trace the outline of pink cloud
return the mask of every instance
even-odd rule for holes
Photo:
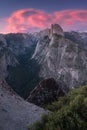
[[[61,24],[64,28],[65,30],[69,29],[70,30],[78,30],[83,28],[84,30],[83,25],[85,26],[85,29],[87,29],[87,10],[68,10],[66,11],[61,11],[55,12],[55,21],[58,21],[60,25]],[[81,27],[79,26],[77,25],[81,25]]]
[[[22,32],[37,31],[39,28],[40,30],[50,26],[52,22],[53,23],[57,23],[60,24],[63,28],[65,30],[82,30],[86,29],[87,31],[87,10],[70,10],[58,11],[51,13],[51,14],[41,10],[37,10],[32,8],[28,9],[25,9],[19,10],[13,13],[7,20],[8,23],[7,32]]]

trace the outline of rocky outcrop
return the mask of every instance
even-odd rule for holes
[[[5,81],[0,79],[0,130],[28,130],[29,126],[37,121],[40,121],[41,119],[41,117],[43,113],[47,114],[49,112],[37,106],[32,104],[25,101],[20,97],[11,89],[10,88]]]
[[[51,103],[54,101],[58,100],[58,98],[65,95],[65,93],[62,88],[65,87],[66,87],[66,85],[60,82],[57,84],[55,80],[52,78],[48,78],[50,79],[46,79],[40,82],[38,86],[37,84],[37,88],[36,86],[35,88],[31,93],[27,100],[28,101],[35,104],[39,106],[43,106]]]
[[[51,38],[49,37],[46,38],[48,39],[43,38],[43,40],[39,41],[36,48],[35,52],[33,56],[33,58],[37,60],[41,67],[40,71],[39,73],[40,77],[47,78],[51,77],[55,79],[58,83],[59,80],[64,82],[69,88],[78,87],[82,85],[87,84],[87,51],[78,44],[68,39],[67,39],[62,35],[60,35],[60,31],[58,34],[58,31],[54,31],[56,32],[52,34]]]

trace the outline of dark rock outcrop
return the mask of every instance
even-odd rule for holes
[[[38,86],[33,90],[27,100],[28,101],[37,105],[41,106],[51,103],[56,100],[58,100],[58,97],[64,96],[65,94],[65,93],[62,88],[63,87],[65,87],[64,84],[63,84],[59,82],[59,84],[57,84],[55,80],[52,78],[48,78],[50,79],[46,79],[40,82]]]

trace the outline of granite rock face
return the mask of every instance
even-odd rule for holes
[[[18,45],[17,43],[16,45],[17,37],[14,39],[14,36],[17,36],[16,34],[9,34],[3,35],[5,34],[0,34],[0,79],[4,79],[3,78],[5,79],[7,77],[8,73],[7,69],[9,65],[10,66],[15,67],[15,66],[19,64],[19,63],[16,56],[16,52],[14,48],[17,48],[15,47],[14,47],[13,43],[15,43],[15,46],[19,46]],[[12,46],[11,44],[12,42]]]
[[[50,38],[49,36],[45,38],[44,38],[38,42],[35,52],[32,58],[36,59],[41,66],[40,73],[39,72],[40,77],[46,78],[50,78],[51,77],[55,79],[58,83],[59,80],[65,82],[65,83],[69,88],[78,87],[82,85],[87,84],[87,51],[83,48],[81,47],[79,43],[78,44],[73,41],[70,40],[65,38],[64,33],[63,34],[62,30],[58,32],[57,30],[59,30],[59,26],[60,25],[56,26],[56,30],[53,27],[53,29],[55,33],[52,33],[52,35]],[[62,34],[59,33],[61,32]]]
[[[37,105],[40,106],[46,105],[52,103],[54,101],[58,100],[58,98],[65,95],[65,92],[61,89],[64,87],[66,87],[65,84],[59,82],[57,85],[56,81],[52,78],[48,78],[50,79],[46,79],[40,82],[30,94],[30,95],[27,100],[28,101]]]
[[[15,66],[20,63],[18,61],[17,59],[13,53],[10,49],[4,47],[4,49],[3,47],[0,51],[0,78],[4,77],[5,79],[8,74],[7,69],[7,68],[10,64],[10,66]]]

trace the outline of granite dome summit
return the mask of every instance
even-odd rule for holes
[[[50,35],[53,36],[51,35],[55,34],[59,35],[64,36],[63,30],[59,24],[51,24]]]

